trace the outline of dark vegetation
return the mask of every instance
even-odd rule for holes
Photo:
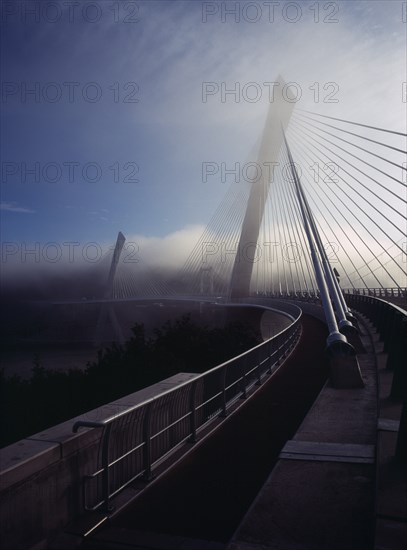
[[[99,352],[97,361],[89,363],[84,371],[72,370],[65,372],[43,369],[39,355],[35,358],[32,378],[25,380],[16,375],[7,378],[0,370],[0,412],[1,416],[0,443],[1,447],[9,444],[140,389],[180,372],[203,372],[259,343],[257,335],[251,327],[241,322],[230,323],[223,328],[212,328],[199,326],[193,323],[188,314],[174,321],[165,323],[161,328],[155,330],[152,337],[147,337],[144,325],[136,324],[132,330],[132,336],[122,347],[115,344]]]

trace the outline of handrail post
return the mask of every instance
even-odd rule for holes
[[[280,337],[277,337],[276,340],[276,349],[277,355],[276,366],[278,366],[278,368],[281,364],[281,359],[282,357],[281,352],[280,341]]]
[[[150,481],[153,477],[152,473],[151,442],[151,413],[152,405],[150,402],[147,406],[146,414],[145,414],[143,430],[144,432],[144,476],[143,476],[146,481]]]
[[[272,372],[271,357],[271,352],[272,346],[271,344],[272,340],[270,339],[268,343],[268,368],[267,372],[270,376]]]
[[[242,377],[241,375],[242,389],[242,395],[239,397],[242,399],[246,399],[247,397],[246,384],[246,368],[247,357],[245,357],[241,362],[241,371]]]
[[[256,385],[260,386],[262,384],[261,375],[261,361],[262,353],[262,349],[261,347],[258,349],[257,356],[257,379]]]
[[[105,428],[103,436],[102,451],[102,485],[103,505],[103,509],[107,512],[112,510],[110,503],[110,483],[109,460],[109,450],[110,436],[112,424],[108,424]]]
[[[191,386],[190,393],[190,412],[191,416],[190,427],[191,434],[188,441],[191,443],[195,443],[197,441],[196,430],[196,398],[197,382],[193,382]]]
[[[226,418],[227,414],[227,410],[226,389],[226,383],[227,365],[224,365],[223,369],[222,370],[222,413],[221,411],[220,417]]]
[[[281,359],[285,359],[287,354],[287,340],[284,340],[280,347],[281,351]]]

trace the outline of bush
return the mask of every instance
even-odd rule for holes
[[[143,388],[180,372],[203,372],[256,345],[258,339],[252,328],[242,323],[232,323],[223,328],[208,328],[193,324],[188,314],[172,322],[168,322],[155,331],[152,338],[147,338],[143,324],[136,324],[132,330],[132,337],[122,346],[114,344],[98,353],[97,361],[88,363],[85,370],[72,370],[65,372],[44,369],[41,365],[39,358],[35,356],[31,379],[24,380],[17,376],[7,377],[0,370],[0,406],[2,422],[0,437],[0,445],[4,446]]]

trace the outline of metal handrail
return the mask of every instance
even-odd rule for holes
[[[363,287],[359,288],[346,288],[342,291],[347,295],[359,295],[379,297],[382,296],[405,297],[407,296],[407,287],[385,287],[381,288],[369,287]]]
[[[233,358],[226,361],[195,377],[127,409],[100,421],[78,420],[73,426],[73,431],[77,432],[81,428],[97,428],[102,430],[99,445],[98,462],[93,473],[84,477],[83,490],[84,509],[91,510],[102,508],[106,510],[110,510],[110,499],[134,480],[142,476],[147,480],[151,479],[153,467],[161,462],[185,441],[195,442],[198,433],[217,418],[226,416],[229,408],[240,398],[246,398],[248,391],[279,367],[281,361],[296,344],[300,336],[301,330],[300,320],[302,313],[301,309],[290,303],[287,308],[291,313],[283,312],[293,320],[290,325],[272,337]],[[87,487],[92,483],[92,503],[87,502]],[[274,308],[262,306],[265,310]]]
[[[161,398],[166,395],[171,393],[176,390],[188,385],[192,382],[188,380],[183,382],[182,382],[174,388],[170,388],[129,408],[101,421],[76,421],[73,427],[73,432],[77,432],[79,427],[91,427],[89,428],[103,427],[112,421],[117,419],[133,411]],[[268,342],[277,338],[282,334],[286,332],[289,327],[286,327],[272,337],[249,349],[239,355],[232,358],[198,375],[194,379],[194,381],[204,377],[222,367],[224,367],[262,347]],[[296,308],[297,312],[297,318],[295,318],[286,312],[280,311],[276,309],[265,306],[261,306],[257,304],[251,304],[243,303],[239,306],[249,305],[251,306],[255,305],[264,309],[282,313],[292,318],[294,322],[299,320],[302,314],[302,310],[297,306],[290,304],[290,307]]]

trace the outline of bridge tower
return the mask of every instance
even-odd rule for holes
[[[116,243],[113,254],[112,262],[110,267],[105,294],[105,298],[113,298],[113,288],[114,278],[116,273],[117,267],[123,247],[126,239],[123,234],[119,231]]]
[[[273,179],[273,173],[278,161],[280,151],[283,144],[283,135],[282,128],[285,130],[289,122],[294,106],[295,99],[283,79],[279,76],[274,86],[272,99],[263,132],[257,159],[257,164],[261,169],[261,177],[252,183],[242,227],[230,283],[230,299],[242,298],[248,296],[250,292],[250,283],[255,260],[246,253],[243,259],[241,251],[255,250],[252,254],[256,254],[256,247],[270,185]]]
[[[125,339],[124,338],[121,327],[119,323],[115,312],[113,303],[102,303],[95,333],[95,345],[99,346],[103,340],[103,335],[106,329],[107,321],[109,321],[112,328],[115,339],[118,343],[123,343]],[[106,285],[104,297],[105,299],[109,299],[113,298],[113,289],[114,279],[122,250],[126,239],[123,234],[119,231],[114,250]]]

